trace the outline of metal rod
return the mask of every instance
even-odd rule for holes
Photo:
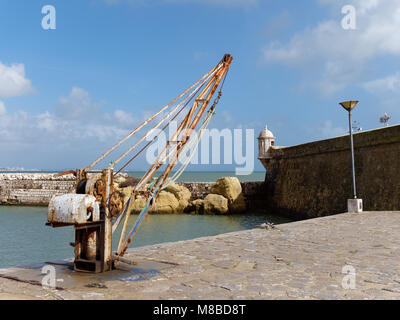
[[[121,257],[117,255],[113,254],[112,258],[117,261],[130,265],[137,265],[137,262]]]
[[[140,190],[148,181],[160,167],[161,165],[171,157],[175,149],[172,151],[168,153],[168,143],[160,153],[153,164],[150,168],[142,178],[140,182],[136,185],[135,190]],[[188,117],[188,113],[185,118],[180,124],[176,131],[172,137],[171,140],[176,140],[181,132],[183,126]],[[215,83],[215,79],[210,79],[203,91],[198,95],[202,96],[209,91],[211,85]]]
[[[186,103],[185,106],[184,104],[187,99],[191,100],[193,96],[197,93],[199,89],[201,89],[208,80],[214,73],[215,72],[213,72],[206,78],[191,92],[190,93],[188,97],[180,103],[171,111],[159,122],[152,128],[149,132],[156,129],[164,122],[175,112],[183,105],[184,105],[184,109],[186,107]],[[117,160],[113,161],[112,166],[116,165],[131,152],[142,142],[145,140],[148,135],[148,133],[146,133],[138,142],[128,149],[125,153],[120,156]],[[180,113],[181,111],[177,112]]]
[[[168,104],[162,108],[155,114],[151,117],[145,121],[138,127],[117,143],[107,151],[98,158],[85,169],[89,170],[108,155],[117,148],[124,142],[134,135],[134,134],[150,122],[159,115],[165,110],[183,97],[195,87],[204,79],[208,77],[208,75],[214,72],[218,66],[216,67],[215,67],[204,76],[200,79],[194,84],[187,89],[172,101]]]
[[[130,197],[127,202],[126,204],[125,202],[124,208],[122,212],[117,218],[115,222],[113,223],[112,228],[112,233],[114,233],[116,229],[117,229],[119,224],[121,220],[129,210],[131,199]]]
[[[104,169],[103,171],[104,179],[106,183],[105,192],[105,196],[103,200],[104,201],[103,205],[105,209],[104,234],[104,266],[105,270],[103,271],[108,271],[112,269],[112,218],[111,213],[109,210],[108,202],[110,197],[113,180],[113,169]]]
[[[209,92],[207,97],[203,103],[201,107],[190,126],[190,133],[192,133],[210,102],[212,97],[219,86],[230,65],[230,61],[229,64],[221,72],[216,74],[216,78],[214,82],[213,81],[213,86]],[[182,148],[176,149],[176,155],[172,162],[168,164],[167,168],[163,173],[161,177],[160,176],[161,183],[155,186],[161,186],[164,184],[170,173],[175,166],[181,152]],[[160,187],[155,195],[156,198],[159,192],[162,191]],[[183,146],[185,145],[189,138],[190,137],[186,137],[186,139],[183,144]]]
[[[349,112],[349,123],[350,137],[351,151],[352,169],[353,188],[353,193],[354,199],[357,199],[356,180],[355,173],[355,167],[354,152],[354,148],[353,135],[351,121],[351,109]]]

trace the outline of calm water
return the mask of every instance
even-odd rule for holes
[[[74,242],[74,232],[73,227],[56,228],[46,227],[45,223],[47,219],[47,207],[39,207],[0,206],[0,268],[37,263],[73,257],[73,248],[69,246],[69,242]],[[284,218],[271,215],[251,215],[217,216],[175,215],[149,215],[143,223],[141,228],[138,232],[131,247],[135,247],[159,243],[184,240],[253,228],[257,225],[268,221],[277,224],[291,221]],[[136,217],[132,216],[130,223],[134,223]],[[115,244],[118,238],[114,236]]]

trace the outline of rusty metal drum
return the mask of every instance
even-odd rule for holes
[[[53,224],[73,225],[80,224],[84,224],[92,222],[96,222],[100,220],[100,213],[99,204],[94,196],[83,194],[66,194],[59,196],[53,196],[48,207],[48,223]]]

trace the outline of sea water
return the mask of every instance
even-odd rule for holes
[[[74,252],[69,243],[74,241],[74,231],[73,227],[52,228],[45,225],[47,218],[47,207],[7,206],[0,206],[0,268],[33,264],[73,257]],[[249,214],[218,216],[181,214],[169,215],[162,215],[154,214],[146,217],[135,237],[131,247],[136,247],[154,244],[184,240],[249,229],[266,222],[270,222],[276,224],[290,222],[288,219],[268,214]],[[113,240],[115,249],[119,236],[120,230],[117,230]],[[136,220],[137,215],[132,215],[128,224],[132,226]]]

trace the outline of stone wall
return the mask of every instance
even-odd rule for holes
[[[75,179],[74,175],[68,175],[60,177],[56,177],[52,174],[24,173],[2,173],[0,176],[0,204],[30,205],[47,206],[49,201],[53,195],[60,195],[74,191]]]
[[[352,198],[352,182],[350,144],[349,135],[346,136],[290,147],[271,147],[269,159],[260,159],[266,168],[266,182],[263,200],[264,206],[272,210],[289,215],[293,218],[316,217],[345,212],[347,211],[347,199]],[[354,134],[356,175],[358,196],[363,199],[364,211],[391,211],[400,210],[400,125]]]
[[[190,200],[200,199],[204,199],[210,192],[211,187],[216,183],[214,182],[180,182],[182,183],[177,183],[187,188],[188,188],[192,195]]]
[[[52,196],[73,192],[75,184],[75,178],[72,174],[60,177],[55,177],[54,174],[38,173],[4,173],[0,175],[0,204],[13,205],[30,205],[47,206]],[[192,194],[192,200],[197,199],[204,199],[209,193],[211,188],[216,182],[195,182],[189,183],[185,182],[180,184],[188,188]],[[261,197],[262,193],[257,196],[256,193],[260,191],[260,187],[265,183],[261,182],[241,182],[244,195],[248,200],[248,207],[254,210],[255,198]]]

